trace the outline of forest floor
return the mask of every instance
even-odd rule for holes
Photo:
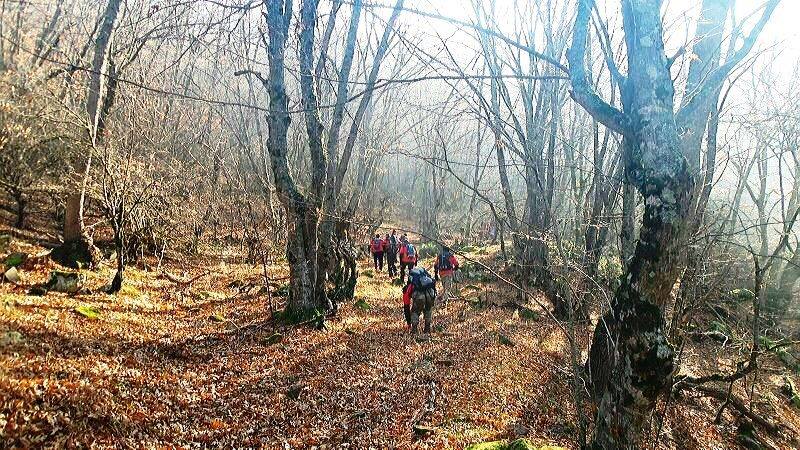
[[[306,327],[273,330],[267,296],[259,292],[261,268],[239,263],[212,262],[174,263],[166,269],[190,278],[211,271],[184,289],[154,271],[130,268],[124,291],[114,296],[100,292],[114,274],[109,266],[86,272],[89,292],[72,295],[49,293],[41,297],[26,294],[32,285],[43,282],[55,264],[44,258],[27,265],[21,284],[0,284],[0,447],[138,447],[395,448],[459,448],[482,441],[528,436],[535,444],[573,447],[577,430],[571,390],[571,370],[567,343],[560,329],[543,314],[538,318],[521,318],[518,310],[500,306],[515,295],[501,284],[472,282],[480,289],[482,302],[453,301],[435,308],[434,331],[429,339],[416,339],[404,331],[399,288],[383,273],[371,275],[363,264],[355,302],[344,304],[322,332]],[[658,444],[664,448],[736,448],[734,417],[727,411],[720,426],[712,423],[718,401],[689,394],[670,405]],[[761,397],[771,411],[787,424],[788,436],[800,430],[799,412],[766,390]],[[721,353],[694,349],[686,355],[686,368],[729,367]],[[36,254],[43,249],[16,238],[11,249]],[[92,307],[98,316],[89,318],[75,311],[79,307]],[[282,276],[283,267],[270,267],[271,277]],[[776,447],[791,448],[789,438],[777,441]],[[474,256],[491,262],[492,255]]]

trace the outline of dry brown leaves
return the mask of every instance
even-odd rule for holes
[[[0,299],[14,303],[0,311],[0,332],[18,331],[24,340],[0,348],[0,445],[7,447],[69,446],[132,447],[184,446],[294,448],[330,447],[371,448],[459,448],[477,441],[527,436],[537,442],[569,446],[575,435],[566,345],[557,328],[545,321],[524,321],[507,309],[493,307],[478,309],[457,300],[436,309],[434,325],[440,327],[430,340],[419,342],[404,332],[399,288],[391,285],[384,274],[361,279],[357,294],[373,307],[366,311],[346,304],[323,332],[300,328],[287,332],[279,344],[264,343],[276,331],[266,324],[255,332],[218,334],[269,318],[266,296],[253,296],[228,287],[233,280],[257,279],[261,269],[231,264],[211,266],[212,274],[197,281],[185,292],[152,272],[129,269],[127,288],[116,297],[105,294],[26,296],[26,287],[45,278],[50,267],[37,267],[26,272],[25,286],[0,285]],[[111,278],[112,272],[107,268],[90,274],[89,287],[96,290]],[[90,320],[72,311],[78,305],[93,306],[101,312],[98,319]],[[411,426],[420,419],[435,432],[418,436]],[[512,340],[516,346],[503,345],[498,338],[500,333]],[[434,388],[436,392],[433,410],[425,412]],[[222,323],[209,320],[211,314],[225,319]]]

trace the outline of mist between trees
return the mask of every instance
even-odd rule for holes
[[[498,244],[497,259],[475,263],[522,302],[534,302],[567,339],[575,448],[680,448],[663,437],[665,418],[687,392],[716,399],[709,420],[721,420],[724,410],[755,427],[748,437],[761,446],[799,445],[790,425],[773,422],[757,393],[769,391],[769,376],[758,376],[761,359],[782,352],[788,381],[798,371],[800,248],[795,224],[800,208],[800,66],[790,31],[772,26],[776,17],[799,12],[791,1],[510,0],[381,3],[358,0],[212,0],[157,2],[146,0],[2,1],[0,17],[0,183],[5,222],[22,233],[34,233],[59,264],[83,269],[111,263],[115,270],[106,291],[120,292],[130,267],[162,268],[183,258],[225,254],[266,271],[271,264],[284,266],[288,283],[281,318],[322,329],[351,303],[361,282],[358,265],[370,236],[392,228],[405,230],[431,246],[446,243],[461,257],[476,259],[466,248]],[[729,317],[744,317],[746,334],[724,353],[735,364],[714,373],[681,370],[693,340],[732,339]],[[269,301],[270,321],[279,313]]]

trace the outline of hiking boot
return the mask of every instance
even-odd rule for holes
[[[411,334],[418,334],[418,325],[417,323],[413,323],[410,328]]]
[[[424,333],[429,334],[431,331],[431,321],[429,320],[425,320],[424,329]]]

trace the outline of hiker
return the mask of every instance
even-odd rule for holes
[[[405,234],[403,234],[400,239],[401,243],[399,251],[400,265],[400,278],[402,281],[405,277],[406,269],[411,269],[416,266],[418,259],[416,249],[408,240]]]
[[[440,302],[443,298],[446,305],[451,293],[454,289],[453,284],[453,272],[459,269],[459,263],[449,247],[445,245],[442,245],[442,249],[436,259],[434,264],[435,280],[441,281],[441,290],[436,300]]]
[[[395,230],[392,230],[391,234],[387,234],[384,243],[384,253],[386,258],[388,275],[391,277],[397,276],[397,269],[396,265],[397,261],[398,243],[397,237],[395,235]]]
[[[414,268],[409,270],[409,277],[406,289],[409,293],[414,306],[411,311],[411,332],[417,335],[420,316],[421,313],[424,318],[424,333],[430,333],[431,329],[432,312],[436,296],[435,282],[425,268]]]
[[[370,246],[370,250],[373,256],[374,264],[375,271],[383,271],[383,257],[384,253],[383,248],[383,241],[378,233],[372,240]]]
[[[406,331],[410,331],[412,323],[411,309],[412,305],[412,299],[413,285],[410,278],[407,283],[403,288],[402,293],[402,297],[404,318],[406,323]]]

